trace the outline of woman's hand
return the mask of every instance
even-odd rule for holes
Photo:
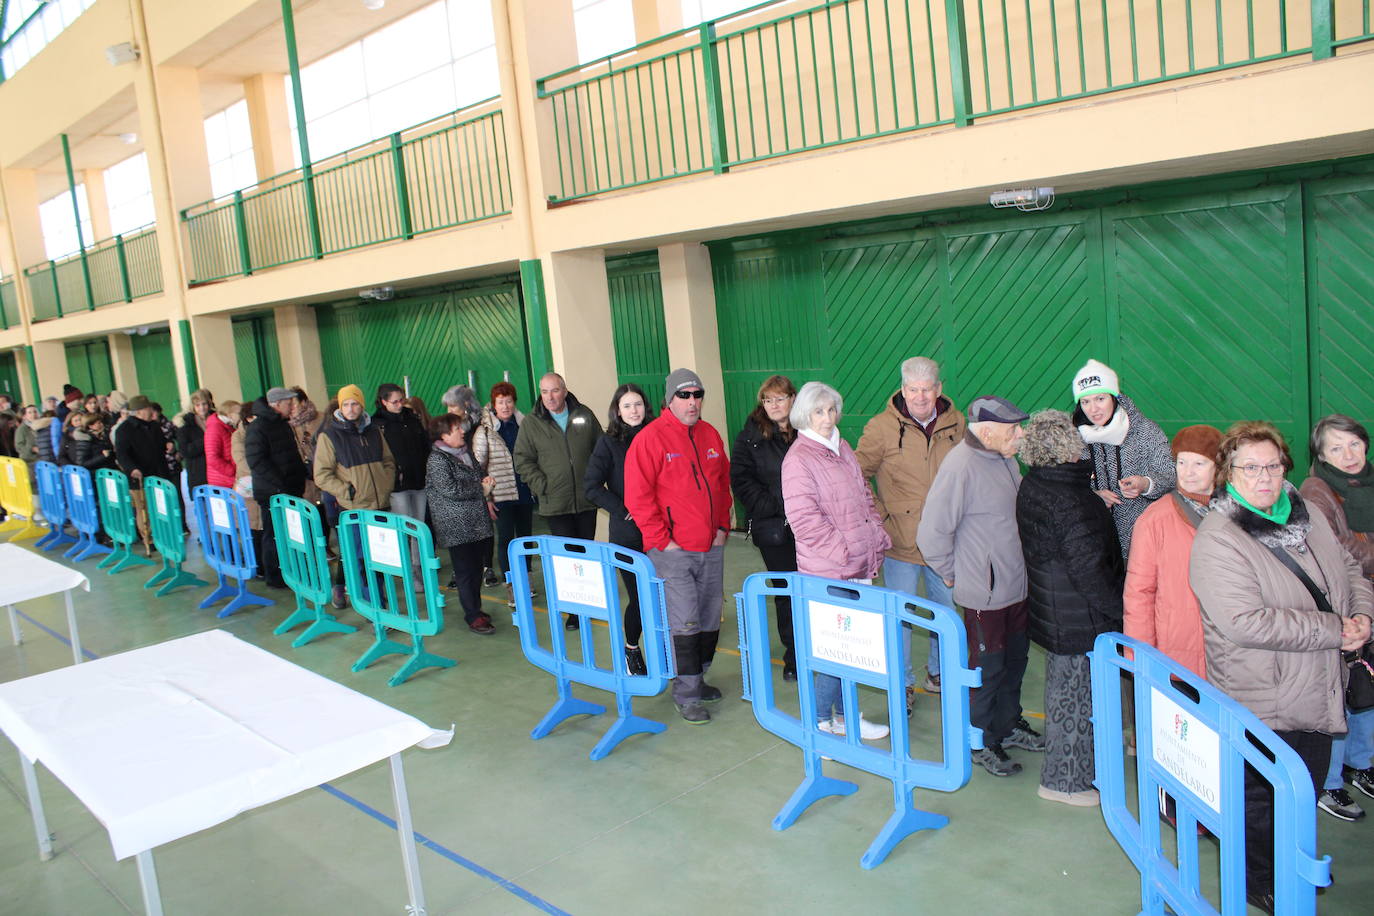
[[[1121,501],[1120,496],[1109,490],[1096,490],[1095,492],[1104,502],[1109,507],[1119,505]]]
[[[1370,618],[1362,614],[1352,617],[1342,617],[1342,643],[1341,647],[1343,651],[1356,651],[1369,641],[1371,632]]]
[[[1134,475],[1122,479],[1118,482],[1124,497],[1130,499],[1137,498],[1149,490],[1151,483],[1149,479],[1141,475]]]

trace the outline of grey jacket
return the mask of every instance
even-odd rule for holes
[[[928,493],[918,529],[916,542],[927,564],[946,580],[953,580],[953,600],[963,608],[985,610],[1004,608],[1027,598],[1027,579],[1015,511],[1021,475],[1017,461],[985,448],[971,431],[966,431],[963,439],[944,459]]]
[[[1201,605],[1208,679],[1275,730],[1304,730],[1336,735],[1345,733],[1344,683],[1345,669],[1340,657],[1341,615],[1374,614],[1374,592],[1357,563],[1339,543],[1322,514],[1310,512],[1295,488],[1285,483],[1293,506],[1288,523],[1282,527],[1253,513],[1225,493],[1212,499],[1212,509],[1200,524],[1191,550],[1189,582]],[[1326,594],[1335,614],[1320,612],[1307,588],[1267,549],[1268,542],[1283,547]]]

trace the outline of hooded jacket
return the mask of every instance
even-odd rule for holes
[[[948,454],[932,484],[922,512],[916,540],[927,564],[946,581],[953,580],[953,596],[957,604],[967,609],[986,610],[1005,608],[1027,598],[1026,570],[1016,520],[1016,500],[1022,477],[1016,460],[986,448],[971,431],[965,431],[963,440]]]
[[[625,506],[641,532],[645,549],[665,550],[671,540],[684,549],[697,552],[710,551],[717,531],[729,531],[731,498],[729,483],[729,461],[718,432],[703,419],[690,426],[681,423],[666,407],[658,418],[645,425],[628,450],[625,467]]]
[[[104,436],[94,436],[85,429],[73,428],[69,436],[64,437],[62,464],[71,464],[84,467],[93,472],[104,468],[115,469],[117,465],[109,442]],[[107,456],[106,451],[112,452]]]
[[[565,408],[569,414],[566,434],[558,425],[541,400],[521,425],[513,456],[515,471],[538,499],[538,513],[545,517],[590,511],[596,507],[586,499],[584,483],[587,463],[603,430],[593,413],[569,393],[566,398]]]
[[[236,482],[236,470],[231,441],[235,429],[222,420],[218,413],[213,413],[207,418],[204,439],[204,456],[206,471],[206,483],[215,486],[233,488]]]
[[[272,496],[282,493],[297,497],[303,496],[306,478],[306,469],[296,449],[294,436],[289,422],[272,408],[263,396],[252,403],[253,420],[244,433],[244,454],[252,479],[253,497],[265,511]]]
[[[1203,516],[1185,504],[1188,500],[1176,490],[1147,508],[1134,526],[1124,592],[1124,631],[1126,635],[1154,646],[1201,677],[1207,677],[1201,611],[1189,581],[1189,566],[1192,544]]]
[[[873,579],[880,570],[884,551],[892,544],[881,523],[873,496],[848,443],[839,438],[838,453],[807,435],[799,435],[787,452],[782,464],[781,481],[786,516],[795,538],[797,567],[800,572],[837,579]]]
[[[357,422],[346,421],[337,411],[324,422],[317,439],[315,458],[313,463],[314,481],[324,491],[332,495],[343,510],[363,509],[385,511],[390,507],[390,498],[396,478],[396,463],[381,431],[364,412]],[[294,438],[291,450],[295,457]]]
[[[33,421],[32,428],[35,434],[36,460],[41,461],[54,462],[56,454],[51,435],[51,429],[55,422],[55,418],[40,416],[37,420]]]
[[[15,450],[18,457],[31,465],[40,458],[38,447],[38,437],[35,427],[36,422],[22,421],[15,430]]]
[[[599,438],[588,463],[584,480],[586,498],[600,508],[606,510],[609,516],[609,538],[611,542],[638,551],[643,551],[643,541],[639,530],[625,505],[625,464],[629,449],[636,436],[645,429],[646,423],[636,427],[628,428],[624,440],[605,433]]]
[[[866,423],[855,453],[864,476],[875,480],[877,506],[893,545],[886,555],[896,560],[929,566],[917,543],[917,532],[930,488],[942,463],[963,438],[967,425],[964,415],[944,396],[937,398],[935,419],[929,437],[905,410],[905,402],[899,389],[888,401],[884,409]]]
[[[1090,488],[1092,469],[1087,459],[1069,463],[1030,467],[1017,493],[1016,516],[1028,582],[1029,635],[1039,646],[1056,655],[1082,654],[1090,651],[1098,634],[1121,630],[1124,571],[1114,524],[1104,501]]]
[[[1346,733],[1344,690],[1346,671],[1340,652],[1342,625],[1339,615],[1374,615],[1374,592],[1354,559],[1340,545],[1325,518],[1310,511],[1296,489],[1285,483],[1292,506],[1287,524],[1279,525],[1250,511],[1223,490],[1215,495],[1193,541],[1188,578],[1200,603],[1209,680],[1276,731],[1313,731],[1337,736]],[[1321,612],[1304,584],[1271,553],[1268,545],[1276,545],[1289,554],[1325,594],[1335,613]]]
[[[383,406],[372,415],[372,420],[385,438],[396,465],[396,477],[392,492],[416,491],[425,489],[426,466],[431,450],[428,435],[419,417],[409,407],[403,407],[399,413],[392,413]]]

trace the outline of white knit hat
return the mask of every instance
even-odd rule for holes
[[[1076,374],[1072,383],[1073,396],[1076,402],[1087,396],[1106,393],[1115,396],[1120,396],[1118,376],[1112,369],[1103,363],[1094,359],[1090,359]]]

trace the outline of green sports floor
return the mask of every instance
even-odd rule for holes
[[[775,832],[769,823],[803,777],[801,752],[757,726],[750,705],[741,702],[733,597],[726,601],[720,651],[709,679],[726,693],[705,727],[683,723],[666,694],[635,703],[637,713],[669,724],[662,735],[632,737],[599,763],[587,758],[610,718],[575,718],[536,743],[528,735],[555,699],[553,679],[525,661],[500,588],[483,591],[498,631],[490,637],[469,633],[451,596],[446,630],[426,646],[459,661],[451,670],[428,669],[400,687],[386,687],[394,659],[355,675],[349,668],[370,642],[363,632],[320,639],[298,650],[271,631],[288,614],[289,593],[274,593],[278,607],[249,609],[223,621],[194,607],[207,590],[191,588],[157,600],[140,587],[150,573],[139,568],[113,577],[94,569],[95,560],[80,564],[93,589],[75,596],[82,644],[95,655],[107,655],[218,627],[441,728],[456,723],[456,738],[445,749],[407,751],[405,765],[429,914],[989,913],[1063,916],[1138,913],[1138,875],[1106,828],[1099,810],[1072,808],[1037,798],[1037,755],[1011,750],[1026,770],[1002,780],[976,768],[969,785],[951,794],[918,790],[917,806],[949,816],[948,827],[909,836],[876,870],[861,869],[859,859],[893,810],[890,783],[832,762],[826,772],[858,783],[857,794],[818,801],[787,831]],[[164,904],[169,914],[403,914],[407,897],[395,831],[388,769],[384,762],[155,850]],[[39,777],[57,855],[39,863],[16,752],[0,741],[0,914],[118,914],[143,912],[135,862],[115,862],[102,826],[40,765]],[[1350,825],[1318,813],[1319,851],[1331,855],[1338,882],[1318,899],[1322,914],[1367,914],[1374,908],[1374,817]],[[16,648],[0,630],[0,682],[71,664],[61,596],[21,605],[26,642]],[[727,551],[726,588],[730,596],[759,564],[753,546],[735,537]],[[1022,699],[1033,723],[1041,707],[1044,656],[1034,649]],[[915,731],[929,736],[939,719],[939,696],[919,696]],[[1215,888],[1216,844],[1203,840],[1204,888]],[[870,693],[862,702],[871,719],[884,720],[882,695]],[[600,703],[608,695],[577,686],[576,694]],[[209,578],[195,550],[187,568]],[[775,667],[779,695],[796,697]],[[351,610],[343,621],[363,623]]]

